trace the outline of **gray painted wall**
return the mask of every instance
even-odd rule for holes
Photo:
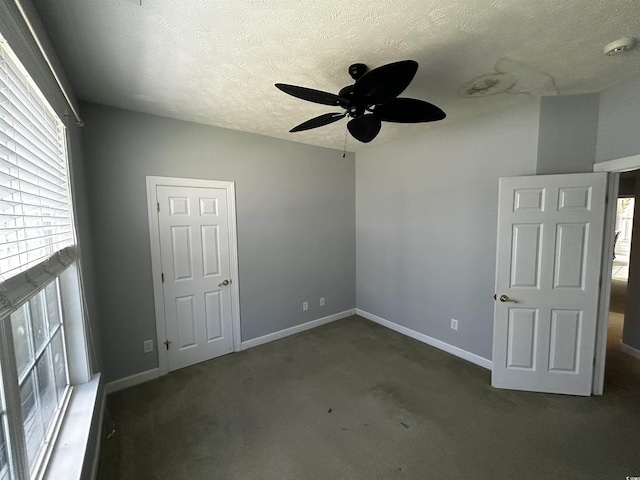
[[[104,370],[109,381],[158,367],[157,354],[143,354],[143,340],[156,338],[145,179],[149,175],[236,181],[241,333],[243,342],[258,337],[355,307],[355,166],[353,153],[342,159],[342,152],[281,140],[90,104],[83,104],[85,164],[90,201],[103,344]],[[302,312],[302,301],[309,301],[309,311]],[[326,297],[326,307],[319,307],[320,296]]]
[[[530,175],[536,172],[539,117],[539,101],[533,101],[513,109],[500,111],[490,116],[433,129],[420,136],[358,152],[356,163],[356,234],[357,306],[365,311],[481,356],[490,360],[492,344],[498,194],[498,178],[502,176]],[[451,317],[460,321],[457,333],[450,328]]]
[[[94,259],[95,253],[93,248],[90,222],[91,214],[88,208],[88,194],[86,186],[82,146],[82,128],[77,126],[74,122],[69,122],[68,129],[69,140],[68,151],[70,159],[75,219],[80,253],[81,271],[83,289],[89,320],[89,329],[92,369],[94,373],[102,372],[103,368],[100,333],[100,320],[96,293]]]
[[[599,117],[596,156],[596,163],[640,154],[640,132],[639,128],[640,120],[640,78],[634,77],[628,81],[604,91],[600,95]]]
[[[596,142],[598,126],[599,94],[578,95],[543,97],[541,101],[539,133],[537,175],[550,174],[592,172],[596,156]]]

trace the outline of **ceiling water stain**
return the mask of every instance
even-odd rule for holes
[[[517,79],[511,75],[502,73],[489,73],[476,77],[461,87],[458,91],[458,95],[465,97],[472,97],[493,95],[498,93],[502,93],[507,91],[515,85]]]
[[[502,58],[494,65],[494,72],[484,74],[474,78],[462,86],[458,91],[459,96],[467,98],[494,95],[500,93],[515,95],[521,94],[533,96],[558,95],[558,89],[552,76],[524,63],[506,58]]]

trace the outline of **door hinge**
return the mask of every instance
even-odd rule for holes
[[[167,350],[169,350],[169,346],[171,343],[171,341],[166,340],[164,343],[166,347]]]
[[[160,206],[158,201],[157,204],[157,212],[160,212]]]
[[[161,273],[161,278],[163,284],[165,280],[164,279],[164,273]]]

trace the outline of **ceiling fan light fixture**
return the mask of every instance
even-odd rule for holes
[[[614,41],[606,45],[603,49],[604,54],[608,56],[613,56],[622,53],[631,49],[635,46],[636,40],[634,37],[627,37]]]

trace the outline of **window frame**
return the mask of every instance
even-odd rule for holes
[[[11,309],[4,308],[0,310],[0,400],[4,400],[4,412],[0,417],[4,427],[9,472],[11,480],[27,480],[47,478],[57,478],[71,470],[69,463],[59,468],[60,458],[70,455],[83,461],[84,452],[62,452],[61,443],[68,444],[67,437],[73,436],[72,444],[77,444],[76,436],[65,434],[73,420],[72,430],[84,430],[91,425],[95,408],[88,409],[91,416],[77,419],[76,411],[97,405],[98,390],[100,383],[100,374],[92,376],[87,310],[85,304],[80,262],[77,252],[77,234],[69,133],[65,123],[51,106],[7,41],[0,35],[0,44],[12,57],[49,112],[58,121],[62,136],[67,183],[69,216],[71,226],[72,246],[56,252],[50,257],[17,274],[24,276],[32,284],[31,275],[40,285],[28,295],[18,294],[19,302],[12,302]],[[52,281],[58,281],[58,298],[61,314],[63,341],[66,352],[68,386],[61,398],[36,460],[30,469],[28,459],[17,365],[10,316],[44,289]],[[53,276],[48,275],[47,281],[41,281],[44,272],[49,273],[47,262],[54,257],[58,257],[63,252],[71,255],[56,272]],[[11,282],[13,276],[0,284],[0,307],[8,291],[3,287]],[[88,436],[81,441],[86,445],[88,441]],[[51,468],[53,462],[57,468]],[[77,406],[82,400],[82,407]]]

